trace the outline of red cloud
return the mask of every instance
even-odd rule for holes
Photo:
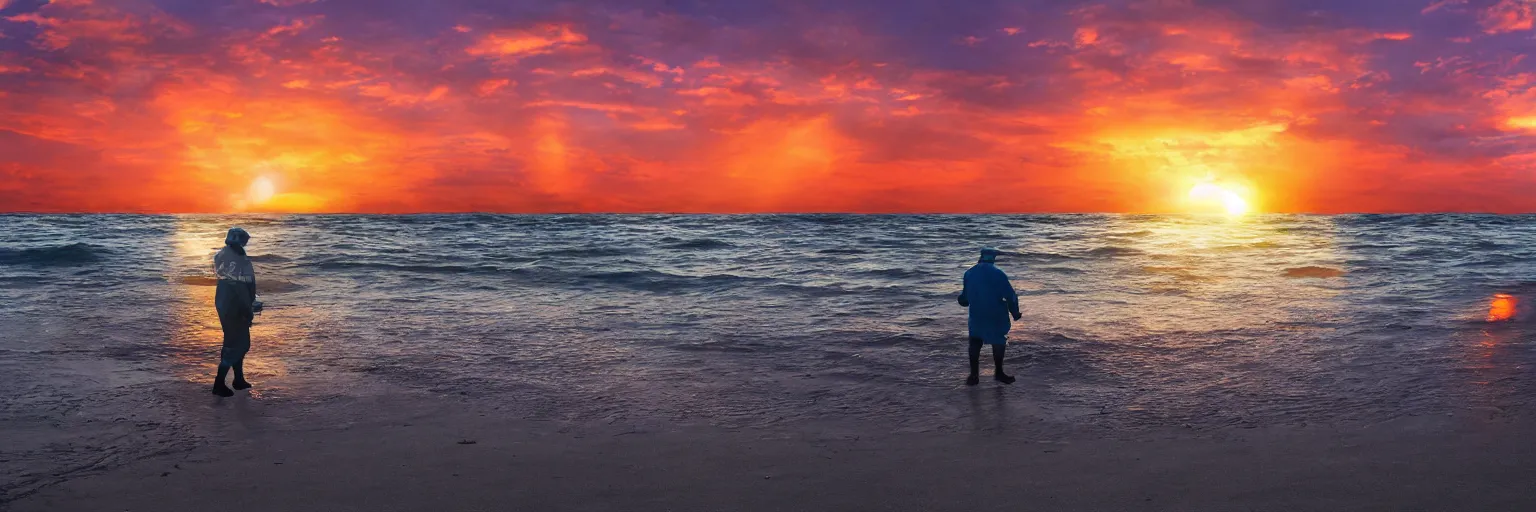
[[[1533,13],[1533,3],[1529,0],[1500,0],[1500,2],[1484,11],[1480,16],[1480,20],[1487,33],[1493,34],[1518,31],[1531,30],[1536,17]]]

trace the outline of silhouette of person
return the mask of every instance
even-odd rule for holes
[[[238,226],[229,230],[226,236],[225,245],[214,257],[214,267],[217,277],[215,304],[223,333],[223,340],[216,380],[212,389],[213,394],[223,397],[233,396],[234,391],[224,383],[230,368],[234,371],[233,390],[249,389],[252,385],[245,380],[243,370],[243,360],[250,347],[250,330],[258,304],[256,300],[256,285],[253,264],[244,249],[251,236]]]
[[[1003,365],[1008,333],[1011,327],[1009,316],[1018,321],[1021,317],[1016,293],[1005,273],[994,265],[1000,251],[991,247],[982,249],[979,262],[964,273],[964,288],[958,298],[959,305],[968,308],[969,351],[970,373],[965,384],[974,385],[979,384],[979,360],[981,345],[991,344],[995,368],[994,379],[1006,384],[1012,384],[1017,379],[1004,373]]]

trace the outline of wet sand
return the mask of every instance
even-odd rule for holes
[[[735,430],[676,422],[565,422],[520,420],[485,402],[395,390],[315,408],[261,402],[244,396],[221,402],[191,395],[182,396],[210,421],[210,432],[200,447],[66,479],[8,504],[12,510],[243,511],[308,510],[381,512],[414,510],[745,511],[824,510],[956,511],[967,510],[1274,510],[1530,510],[1536,507],[1536,449],[1529,436],[1536,421],[1477,412],[1456,416],[1406,418],[1371,425],[1138,432],[1115,437],[1052,428],[1049,422],[984,425],[966,431],[892,432],[874,424],[852,429],[840,422]],[[970,393],[993,394],[985,385]],[[1028,397],[1009,397],[1026,406]]]

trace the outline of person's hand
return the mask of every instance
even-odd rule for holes
[[[1018,321],[1022,319],[1022,315],[1018,313],[1011,314],[1014,321]]]

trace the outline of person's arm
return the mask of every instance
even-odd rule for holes
[[[257,290],[256,277],[253,264],[248,257],[243,257],[239,264],[241,268],[236,271],[249,276],[249,282],[245,283],[247,288],[246,293],[242,294],[243,309],[246,313],[246,317],[249,323],[253,323],[255,314],[255,304],[257,296]]]
[[[963,282],[963,287],[961,292],[958,297],[958,302],[960,306],[965,307],[969,307],[968,292],[968,286],[965,279]]]
[[[249,293],[250,300],[247,318],[249,323],[254,323],[254,317],[258,312],[256,308],[257,300],[256,285],[254,275],[250,284],[250,295]]]
[[[1003,282],[1005,286],[1005,295],[1004,300],[1007,304],[1009,310],[1014,320],[1018,320],[1022,317],[1019,306],[1018,297],[1008,278],[1004,275]]]

